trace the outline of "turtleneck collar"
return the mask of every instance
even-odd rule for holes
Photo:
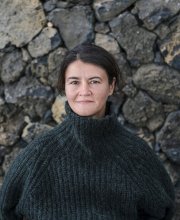
[[[80,144],[84,149],[86,151],[91,154],[95,153],[97,154],[101,154],[112,150],[110,145],[114,136],[117,131],[117,127],[119,127],[119,123],[115,114],[109,114],[107,113],[104,117],[100,118],[96,118],[80,116],[73,112],[68,103],[67,101],[65,104],[65,108],[67,116],[66,115],[66,120],[71,126],[71,131],[77,142],[81,143]],[[109,103],[107,103],[108,107]]]

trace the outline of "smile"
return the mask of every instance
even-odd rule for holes
[[[88,100],[84,100],[80,101],[75,101],[78,103],[92,103],[94,101]]]

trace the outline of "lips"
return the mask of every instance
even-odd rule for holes
[[[78,103],[89,103],[94,101],[88,100],[81,100],[79,101],[75,101]]]
[[[80,101],[75,101],[78,102],[94,102],[90,100],[82,100]]]

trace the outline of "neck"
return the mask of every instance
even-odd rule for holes
[[[119,122],[118,122],[116,117],[112,114],[113,115],[106,114],[104,117],[100,118],[86,117],[80,116],[73,112],[68,103],[66,102],[65,108],[66,108],[67,115],[66,120],[68,121],[71,126],[70,132],[72,132],[72,134],[83,149],[90,154],[102,155],[106,152],[107,153],[112,150],[109,146],[117,130],[118,125],[119,127]],[[108,108],[110,107],[107,104]]]

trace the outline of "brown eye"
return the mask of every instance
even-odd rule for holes
[[[70,84],[75,85],[79,84],[79,81],[71,81]]]
[[[99,84],[101,82],[97,80],[92,80],[91,79],[90,84]]]

